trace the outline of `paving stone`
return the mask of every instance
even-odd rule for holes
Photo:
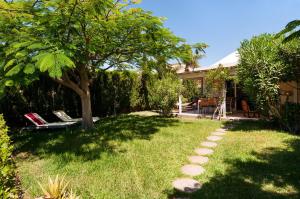
[[[222,136],[227,134],[224,132],[214,132],[210,134],[213,134],[211,135]]]
[[[217,144],[218,143],[212,142],[204,141],[206,142],[202,142],[201,145],[201,146],[214,148],[215,146],[216,148]]]
[[[187,193],[192,193],[200,189],[201,189],[202,185],[201,183],[193,179],[187,178],[180,178],[175,180],[174,180],[172,184],[175,189],[182,192]]]
[[[199,155],[209,155],[213,154],[214,151],[212,149],[202,148],[198,148],[194,150],[196,151],[195,152]]]
[[[189,164],[184,166],[181,168],[182,173],[186,175],[192,176],[196,176],[200,175],[205,172],[205,169],[201,166],[193,164]]]
[[[218,136],[211,136],[207,137],[207,140],[212,141],[218,141],[222,139],[222,137]]]
[[[226,132],[226,129],[222,128],[220,128],[215,131],[219,132]]]
[[[208,162],[209,160],[209,158],[204,156],[189,156],[188,158],[191,163],[196,164],[204,164]]]

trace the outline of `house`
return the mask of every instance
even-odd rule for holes
[[[222,67],[229,68],[231,74],[234,75],[236,74],[236,68],[239,62],[240,56],[238,51],[234,51],[225,57],[210,66],[205,67],[193,68],[187,68],[183,65],[178,64],[172,66],[176,68],[176,70],[178,75],[182,80],[186,79],[190,79],[199,82],[202,94],[206,93],[205,92],[205,77],[208,71],[218,68],[221,64]],[[236,112],[241,110],[241,100],[248,97],[243,91],[239,84],[237,84],[233,81],[229,81],[224,83],[224,92],[226,92],[221,108],[224,117],[226,117],[226,110],[230,109],[230,112]],[[286,102],[300,103],[300,82],[293,81],[291,82],[281,82],[279,86],[280,88],[280,101],[282,105]],[[181,96],[179,99],[179,114],[184,114],[182,110],[183,110],[183,106]],[[199,111],[199,104],[198,106],[198,111]],[[199,114],[199,112],[195,112],[195,113]],[[230,99],[230,102],[227,100]]]

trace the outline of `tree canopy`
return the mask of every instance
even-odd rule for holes
[[[172,59],[180,56],[187,48],[182,47],[184,40],[176,36],[168,29],[163,26],[164,18],[154,17],[151,13],[132,5],[139,1],[113,0],[88,0],[84,1],[76,0],[19,0],[17,1],[0,1],[0,72],[1,78],[0,83],[1,87],[15,85],[21,83],[28,83],[37,77],[37,73],[46,73],[55,81],[73,90],[81,97],[82,107],[83,127],[88,128],[93,126],[92,122],[89,86],[92,82],[95,73],[100,70],[115,69],[123,69],[137,67],[145,60]]]
[[[273,35],[269,34],[262,34],[254,37],[250,40],[244,40],[241,44],[241,46],[238,51],[241,57],[240,59],[240,63],[237,68],[238,74],[239,79],[243,86],[247,94],[253,98],[256,102],[258,107],[268,115],[270,110],[272,115],[280,116],[276,108],[279,95],[279,83],[284,74],[285,66],[279,58],[279,46],[281,45],[281,41],[278,39],[276,40]]]
[[[300,38],[300,20],[294,20],[290,22],[289,22],[282,31],[278,33],[278,36],[285,35],[284,42],[287,42],[292,40],[296,38]]]
[[[283,81],[285,82],[290,81],[298,81],[300,76],[299,63],[300,63],[299,59],[300,45],[299,39],[295,38],[287,42],[281,42],[284,40],[284,36],[279,37],[269,34],[263,34],[252,38],[252,39],[243,41],[239,49],[240,57],[241,55],[240,63],[237,68],[239,79],[243,86],[246,93],[254,99],[261,110],[265,112],[265,114],[280,118],[279,106],[279,83]]]

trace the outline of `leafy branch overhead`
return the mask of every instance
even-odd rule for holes
[[[278,37],[282,35],[286,35],[285,36],[284,42],[287,42],[292,40],[296,38],[300,38],[300,20],[292,20],[294,21],[289,22],[283,30],[277,34],[277,38]]]
[[[1,35],[4,39],[1,43],[1,50],[5,58],[5,71],[8,77],[15,75],[22,71],[31,74],[36,68],[42,72],[48,72],[51,77],[58,78],[62,76],[64,70],[76,67],[83,65],[92,71],[96,68],[107,69],[113,67],[121,68],[134,65],[143,54],[147,54],[153,56],[163,53],[168,53],[175,49],[169,47],[176,47],[177,43],[183,40],[173,35],[169,30],[162,27],[163,23],[162,18],[154,17],[150,13],[138,8],[127,8],[128,4],[137,3],[134,1],[127,3],[120,1],[78,1],[74,0],[67,3],[60,1],[21,1],[14,3],[6,3],[2,2],[0,5],[1,19]],[[33,63],[35,68],[26,64]],[[11,23],[4,23],[7,21]]]
[[[184,40],[176,36],[168,29],[164,27],[164,18],[156,17],[149,12],[135,6],[139,1],[133,0],[129,1],[123,0],[88,0],[84,1],[76,0],[63,1],[59,0],[20,0],[18,1],[0,1],[0,73],[1,77],[0,87],[11,86],[25,82],[28,83],[37,77],[37,73],[41,72],[47,74],[55,81],[75,91],[82,100],[83,117],[91,123],[90,86],[97,71],[111,69],[123,69],[139,67],[141,62],[150,61],[154,63],[180,58],[181,54],[188,50],[188,45],[184,44]],[[203,48],[197,45],[195,49],[200,53]]]

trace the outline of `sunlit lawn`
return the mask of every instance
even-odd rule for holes
[[[190,198],[238,198],[245,199],[249,198],[273,199],[280,198],[284,199],[293,198],[300,198],[300,137],[291,135],[286,133],[274,130],[270,130],[267,123],[261,122],[239,122],[234,129],[230,131],[220,143],[210,161],[205,167],[207,171],[205,174],[195,178],[204,183],[202,189],[198,192],[190,196]],[[176,193],[175,195],[183,196],[184,195]]]
[[[186,195],[173,191],[171,184],[174,179],[183,176],[180,172],[180,167],[187,163],[187,156],[194,154],[193,150],[214,130],[221,126],[220,122],[208,120],[183,120],[153,116],[146,117],[134,115],[125,115],[103,119],[97,124],[97,129],[92,132],[82,132],[78,130],[60,131],[22,132],[16,138],[18,168],[24,189],[33,196],[41,195],[37,182],[45,183],[48,176],[65,175],[67,179],[71,181],[71,187],[84,198],[145,198],[149,199],[160,198],[171,198],[175,196],[187,197]],[[267,124],[263,122],[240,122],[220,142],[209,162],[205,167],[207,173],[194,178],[204,183],[202,189],[198,192],[187,196],[193,198],[299,198],[300,180],[300,138],[283,132],[268,129]]]
[[[68,131],[56,131],[22,132],[16,139],[16,146],[19,153],[17,157],[19,174],[24,188],[32,196],[37,196],[42,195],[37,182],[46,183],[48,176],[65,175],[67,179],[71,181],[71,187],[84,198],[90,199],[93,198],[153,198],[166,198],[171,186],[172,180],[180,175],[180,167],[187,161],[186,156],[192,153],[193,149],[199,145],[200,141],[205,139],[208,134],[219,127],[221,123],[215,121],[205,120],[183,120],[163,118],[155,116],[145,117],[132,115],[128,116],[123,116],[104,119],[97,123],[97,129],[92,132],[82,132],[78,130]]]

